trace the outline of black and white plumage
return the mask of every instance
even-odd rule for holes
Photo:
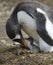
[[[34,40],[36,45],[37,44],[37,45],[41,50],[43,50],[44,52],[48,52],[49,51],[49,52],[52,52],[53,51],[53,10],[47,6],[39,2],[26,2],[26,3],[20,3],[19,5],[18,4],[14,11],[13,11],[12,16],[14,16],[15,18],[14,17],[12,22],[13,24],[15,23],[23,29],[30,37],[32,37]],[[16,30],[18,34],[18,31],[19,31],[19,27],[17,27],[18,29]],[[12,31],[10,32],[8,31],[10,34]],[[7,24],[6,26],[8,26]],[[12,28],[14,29],[13,27]],[[14,21],[14,23],[13,22]],[[19,23],[19,25],[18,24]],[[7,29],[8,30],[8,28]],[[16,20],[15,20],[16,19]],[[11,23],[11,22],[10,23]],[[15,26],[16,26],[16,25]],[[17,31],[18,30],[18,31]],[[12,33],[13,34],[13,33]],[[16,34],[15,35],[16,35]]]

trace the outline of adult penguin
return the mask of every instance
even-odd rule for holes
[[[15,23],[16,20],[17,20],[17,23],[19,23],[20,27],[30,36],[35,40],[35,42],[37,44],[37,46],[39,46],[41,50],[46,51],[46,52],[49,51],[49,52],[52,52],[53,51],[53,10],[47,6],[41,3],[36,1],[36,2],[24,2],[24,3],[21,3],[17,5],[17,7],[14,10],[13,12],[12,15],[14,15],[14,20],[15,20],[14,23]],[[15,19],[17,19],[15,20]],[[17,28],[18,28],[18,27]]]

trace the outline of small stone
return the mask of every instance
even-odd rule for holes
[[[25,56],[20,57],[23,59],[25,59]]]
[[[1,43],[6,43],[6,41],[5,40],[1,40]]]

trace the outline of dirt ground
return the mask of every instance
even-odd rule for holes
[[[19,2],[22,1],[22,0],[0,0],[0,65],[53,65],[53,53],[43,53],[44,52],[34,53],[34,52],[32,52],[29,50],[28,49],[21,48],[20,45],[16,44],[8,38],[5,31],[5,24],[6,24],[6,22],[12,12],[17,3]],[[51,8],[53,8],[53,0],[37,0],[42,2],[48,5],[48,6],[50,6]],[[32,0],[30,0],[31,2]],[[33,0],[34,2],[35,0]],[[24,1],[24,0],[23,0]],[[26,0],[25,0],[26,1]],[[28,0],[29,1],[29,0]]]

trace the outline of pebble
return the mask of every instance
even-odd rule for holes
[[[6,41],[5,40],[1,40],[1,43],[6,43]]]

